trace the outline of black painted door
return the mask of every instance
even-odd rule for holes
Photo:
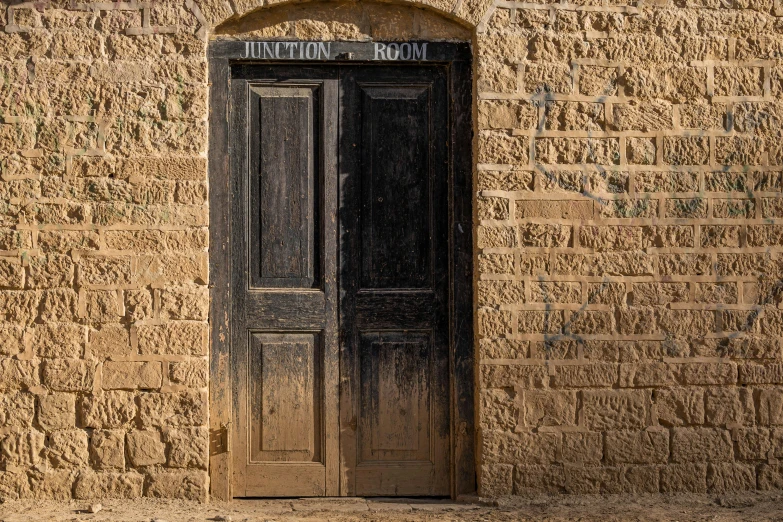
[[[341,91],[339,156],[340,188],[340,309],[341,367],[346,380],[341,399],[342,440],[348,495],[449,495],[448,286],[448,92],[444,70],[436,67],[361,67],[344,68],[340,78]]]
[[[236,182],[232,220],[234,255],[232,336],[234,388],[234,486],[236,496],[299,496],[322,495],[430,496],[450,494],[449,349],[449,92],[445,66],[312,65],[306,66],[244,64],[232,70],[233,171],[244,173]]]

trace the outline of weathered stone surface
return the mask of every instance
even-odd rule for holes
[[[166,462],[169,467],[178,468],[188,468],[207,469],[208,461],[209,437],[208,429],[200,427],[198,428],[176,428],[178,429],[166,428],[163,431],[163,439],[166,443]]]
[[[134,472],[123,473],[82,471],[75,482],[74,497],[78,499],[136,499],[141,497],[143,489],[144,476]]]
[[[0,427],[28,428],[32,425],[35,409],[35,397],[29,393],[21,392],[13,394],[4,394],[0,395]]]
[[[74,428],[76,423],[75,400],[75,395],[67,393],[55,393],[47,395],[38,396],[38,413],[37,420],[40,426],[47,431]]]
[[[85,427],[98,428],[117,428],[127,426],[136,416],[136,406],[135,397],[132,392],[118,391],[109,391],[98,394],[88,395],[82,398],[81,405],[81,420]]]
[[[108,361],[103,364],[102,375],[102,385],[105,390],[118,389],[159,389],[162,382],[162,364],[159,362],[136,362],[128,361],[118,362]]]
[[[593,430],[606,430],[637,429],[645,427],[648,423],[650,402],[650,393],[643,390],[630,390],[594,391],[582,391],[583,413],[586,426]]]
[[[669,389],[663,388],[654,390],[653,397],[659,422],[665,426],[680,426],[694,424],[702,424],[704,420],[704,393],[702,389],[675,388]]]
[[[206,393],[193,391],[170,393],[145,393],[140,396],[140,418],[143,426],[197,426],[206,424],[207,404],[207,398]]]
[[[172,362],[169,366],[169,378],[170,382],[187,386],[191,388],[201,388],[206,387],[208,383],[209,371],[208,362],[203,359],[195,359],[190,361]]]
[[[51,465],[55,468],[80,468],[86,466],[88,462],[88,439],[87,432],[82,430],[64,430],[54,432],[48,436],[47,453]]]
[[[671,449],[672,461],[680,463],[689,462],[713,462],[730,461],[733,457],[733,446],[729,432],[721,429],[701,428],[676,428],[672,429]]]
[[[706,493],[707,489],[706,481],[707,469],[707,464],[696,463],[694,464],[671,464],[663,468],[661,472],[661,492],[666,493]]]
[[[98,469],[125,468],[125,432],[121,430],[94,430],[90,438],[90,447],[89,451],[91,464]]]
[[[30,494],[33,499],[66,501],[72,499],[72,494],[76,471],[72,470],[54,470],[43,472],[29,473]]]
[[[669,432],[664,430],[651,430],[638,432],[629,431],[607,432],[605,442],[607,463],[612,465],[623,464],[666,464],[669,456]]]
[[[41,454],[44,447],[44,435],[38,431],[32,430],[13,432],[4,435],[0,440],[0,464],[4,465],[6,470],[10,466],[17,466],[26,467],[38,464],[41,459]]]
[[[154,471],[149,474],[145,483],[144,495],[154,498],[170,498],[203,501],[206,499],[207,489],[207,476],[206,472],[200,471],[176,471],[172,472],[162,471]]]
[[[43,366],[43,384],[53,390],[58,391],[86,391],[92,388],[94,373],[94,368],[91,364],[81,360],[73,359],[53,359],[45,362]]]
[[[165,446],[158,431],[149,430],[143,431],[133,431],[127,434],[126,441],[127,452],[130,463],[134,466],[149,466],[158,464],[162,464],[166,461],[165,454]]]
[[[576,418],[576,407],[577,401],[575,392],[561,392],[550,390],[529,390],[524,392],[525,414],[525,425],[530,426],[566,426],[575,424]]]

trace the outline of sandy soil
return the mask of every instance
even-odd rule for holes
[[[605,522],[630,520],[639,521],[783,521],[783,492],[763,493],[750,492],[740,495],[711,496],[703,495],[656,496],[608,496],[554,497],[525,500],[505,499],[492,504],[472,504],[427,500],[399,499],[332,499],[240,500],[230,503],[201,504],[190,502],[145,499],[133,501],[103,501],[97,513],[90,513],[91,504],[86,502],[61,503],[34,501],[11,502],[0,505],[0,522],[103,522],[110,521],[133,522],[184,522],[199,521],[267,522],[325,521],[342,522],[367,521],[412,522],[459,521],[474,522],[541,521],[552,522],[577,521],[581,522],[596,521]]]

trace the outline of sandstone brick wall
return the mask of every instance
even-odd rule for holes
[[[158,496],[203,499],[207,497],[208,337],[207,77],[206,40],[223,37],[332,39],[473,38],[475,54],[476,122],[477,436],[480,493],[487,496],[557,492],[731,491],[783,486],[783,365],[778,337],[783,331],[780,246],[783,242],[782,170],[783,8],[776,0],[532,0],[427,0],[405,4],[429,8],[415,11],[394,5],[306,3],[262,9],[262,0],[170,0],[118,3],[53,1],[0,3],[0,490],[0,499]]]
[[[783,373],[779,335],[783,332],[780,283],[783,200],[780,196],[783,69],[781,62],[783,11],[770,0],[598,1],[499,3],[478,40],[478,296],[481,488],[484,495],[554,492],[719,492],[783,487],[783,468],[776,461],[783,453]]]
[[[199,22],[183,2],[160,2],[147,9],[129,5],[59,2],[4,3],[0,16],[0,162],[0,499],[166,496],[205,498],[207,483],[207,358],[208,342],[206,134],[206,44],[195,35]]]

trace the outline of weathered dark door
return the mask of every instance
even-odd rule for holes
[[[336,70],[328,69],[315,74],[303,69],[260,67],[249,73],[239,65],[232,81],[232,171],[236,172],[232,210],[232,360],[234,427],[233,487],[235,496],[317,496],[338,494],[338,356],[336,207],[337,177],[336,137],[338,90]]]
[[[341,73],[340,138],[340,318],[341,370],[344,384],[341,391],[341,439],[347,493],[351,495],[449,495],[448,283],[448,203],[449,136],[447,79],[441,67],[378,67],[368,66],[347,68]]]
[[[447,72],[444,66],[299,65],[245,65],[232,69],[232,172],[236,172],[232,210],[232,270],[233,482],[234,496],[405,495],[446,495],[450,494],[449,284],[449,208],[450,130]]]

